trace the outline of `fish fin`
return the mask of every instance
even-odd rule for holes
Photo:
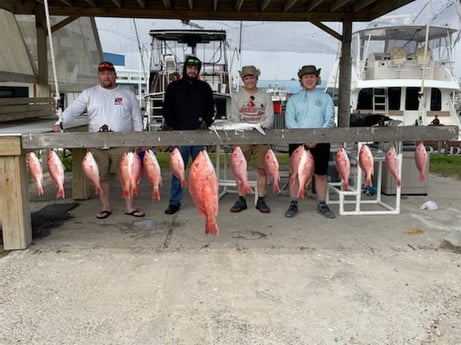
[[[217,224],[216,219],[212,218],[214,219],[207,219],[206,221],[205,230],[205,234],[207,234],[218,235],[219,233],[218,225]]]
[[[243,187],[243,196],[245,196],[247,194],[254,193],[253,190],[249,184],[244,184]]]
[[[260,133],[263,135],[264,135],[266,134],[264,130],[263,129],[260,124],[256,124],[255,129]]]
[[[152,194],[152,199],[155,200],[160,200],[160,193],[158,189],[159,188],[154,188]]]

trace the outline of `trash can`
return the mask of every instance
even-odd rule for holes
[[[402,184],[401,189],[401,195],[428,195],[428,187],[429,159],[429,152],[428,155],[428,160],[425,173],[426,179],[425,181],[420,181],[419,178],[420,173],[416,166],[415,159],[415,147],[404,147],[402,153],[402,163],[401,180]],[[387,195],[396,195],[396,185],[394,179],[387,169],[383,162],[382,169],[382,184],[381,193]]]

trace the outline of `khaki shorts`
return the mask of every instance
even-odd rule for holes
[[[120,159],[125,152],[133,151],[133,148],[127,147],[119,147],[121,148],[100,149],[94,148],[90,149],[93,155],[98,166],[100,177],[102,179],[108,179],[111,173],[119,174],[119,163]]]
[[[239,145],[246,159],[248,164],[258,169],[265,169],[265,156],[267,151],[271,146],[267,144],[255,144],[251,145]]]

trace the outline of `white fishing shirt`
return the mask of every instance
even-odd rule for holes
[[[63,112],[61,119],[64,128],[75,119],[86,111],[87,113],[89,125],[89,132],[97,132],[103,125],[107,125],[109,130],[117,132],[142,131],[143,125],[141,111],[138,101],[132,91],[126,88],[118,86],[113,89],[106,89],[98,85],[84,89],[71,105]]]

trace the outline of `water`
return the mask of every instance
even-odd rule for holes
[[[298,92],[301,89],[299,80],[295,79],[296,80],[258,80],[258,84],[257,84],[259,88],[267,88],[272,87],[272,88],[276,87],[287,90],[289,94],[293,94]],[[322,81],[321,85],[317,86],[318,88],[323,89],[324,89],[326,85]]]

